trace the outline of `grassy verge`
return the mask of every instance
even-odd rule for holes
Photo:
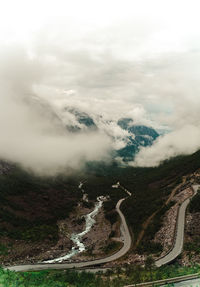
[[[145,282],[153,280],[158,280],[176,277],[185,275],[194,274],[200,272],[200,267],[196,265],[192,267],[181,267],[177,265],[166,266],[159,268],[146,269],[139,266],[127,265],[124,269],[117,268],[114,270],[109,270],[104,274],[95,274],[83,272],[79,273],[72,270],[58,271],[53,270],[51,271],[29,272],[23,272],[19,273],[8,271],[1,269],[0,272],[0,286],[3,287],[68,287],[118,287],[123,286],[127,284],[133,284],[141,282]]]

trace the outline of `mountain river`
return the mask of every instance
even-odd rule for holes
[[[43,261],[43,263],[54,263],[58,262],[60,263],[64,261],[69,259],[75,255],[82,252],[86,250],[85,246],[84,245],[81,241],[82,237],[90,231],[92,227],[95,223],[96,222],[94,218],[97,215],[105,200],[104,196],[100,196],[98,197],[97,198],[97,202],[96,202],[94,210],[88,214],[84,216],[86,221],[85,228],[81,233],[76,234],[72,234],[70,238],[73,242],[75,246],[72,247],[71,251],[67,254],[61,257],[57,258],[51,260]]]

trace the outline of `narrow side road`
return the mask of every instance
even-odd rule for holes
[[[186,275],[165,279],[155,281],[139,283],[138,284],[134,284],[123,286],[126,287],[142,287],[147,286],[145,287],[159,286],[163,285],[168,286],[167,284],[173,284],[179,282],[183,285],[179,285],[180,287],[184,285],[185,286],[184,282],[188,282],[186,283],[188,287],[192,287],[192,285],[190,285],[190,282],[194,281],[199,283],[200,282],[199,275],[197,272],[196,274]],[[195,285],[195,287],[197,287],[200,285]]]

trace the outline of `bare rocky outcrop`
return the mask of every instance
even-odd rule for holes
[[[193,262],[200,264],[200,255],[199,251],[200,245],[200,223],[199,225],[200,219],[200,212],[195,212],[197,213],[188,213],[186,217],[185,236],[185,243],[186,245],[190,244],[196,247],[194,248],[196,249],[188,250],[185,246],[183,253],[183,254],[180,260],[180,264],[190,266],[195,263]]]
[[[190,237],[191,237],[191,239],[195,236],[200,236],[200,212],[195,212],[197,213],[189,213],[186,217],[186,227],[185,231],[187,236]]]

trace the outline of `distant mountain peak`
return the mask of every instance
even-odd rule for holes
[[[65,107],[63,111],[73,115],[73,120],[70,124],[66,124],[67,129],[71,132],[81,132],[94,130],[99,131],[105,134],[110,137],[113,143],[113,157],[126,162],[134,159],[136,153],[143,147],[152,145],[154,141],[159,135],[152,127],[148,127],[144,125],[139,125],[135,124],[132,118],[125,117],[118,120],[111,120],[105,119],[103,115],[92,116],[85,112],[77,108],[73,107]]]

